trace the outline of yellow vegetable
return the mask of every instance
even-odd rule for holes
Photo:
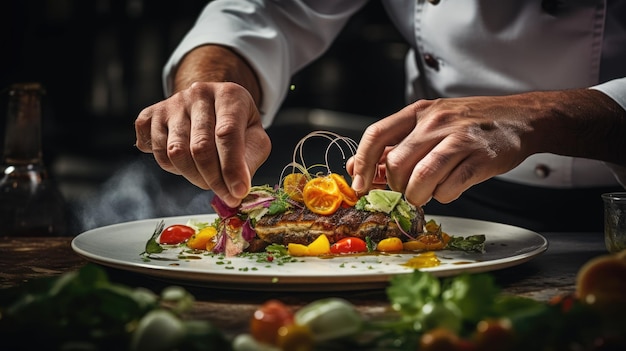
[[[305,245],[293,243],[289,243],[287,247],[289,255],[294,257],[309,256],[309,250],[307,246]]]
[[[187,245],[189,248],[201,250],[212,250],[216,244],[214,239],[217,234],[216,228],[212,226],[209,226],[204,228],[197,232],[188,240]]]
[[[309,251],[309,255],[314,256],[316,256],[326,254],[330,252],[330,243],[326,235],[322,234],[315,240],[310,244],[308,246]]]
[[[377,244],[376,248],[378,251],[385,252],[393,252],[402,251],[404,247],[402,242],[400,238],[394,237],[390,237],[382,240]]]
[[[330,243],[326,235],[322,234],[315,240],[311,244],[307,245],[297,244],[293,243],[289,243],[287,247],[289,255],[298,257],[303,256],[317,256],[329,253],[330,251]]]

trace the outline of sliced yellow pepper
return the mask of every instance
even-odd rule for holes
[[[202,229],[190,237],[190,238],[187,242],[187,246],[192,249],[205,250],[212,250],[216,243],[214,239],[217,233],[216,227],[209,226]]]
[[[308,245],[297,244],[293,243],[289,243],[287,247],[289,255],[296,257],[307,256],[317,256],[329,253],[330,251],[330,243],[326,235],[322,234],[318,238]]]

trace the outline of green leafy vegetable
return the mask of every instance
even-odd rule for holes
[[[272,215],[282,213],[291,207],[291,205],[288,201],[289,197],[288,194],[283,191],[276,191],[275,195],[276,197],[271,203],[268,209],[267,214]]]
[[[189,311],[193,297],[184,289],[173,287],[165,289],[161,296],[142,288],[134,288],[110,282],[106,273],[100,266],[88,264],[79,270],[66,273],[58,277],[40,279],[15,287],[0,290],[0,338],[14,350],[143,350],[152,345],[160,345],[150,350],[190,350],[194,351],[231,350],[230,346],[224,335],[206,321],[191,321],[182,319],[180,313]]]
[[[165,225],[164,221],[162,219],[157,225],[152,235],[147,242],[145,246],[145,251],[140,254],[141,255],[160,253],[164,250],[161,246],[157,241],[157,239],[163,230]]]
[[[363,196],[368,202],[364,204],[364,208],[369,211],[375,211],[379,212],[390,213],[402,199],[402,193],[389,190],[373,189]]]
[[[468,252],[478,252],[482,253],[485,252],[485,243],[486,239],[485,235],[471,235],[466,237],[456,236],[452,236],[445,249],[454,250],[458,250]]]

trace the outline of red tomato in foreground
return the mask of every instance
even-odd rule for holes
[[[335,254],[356,253],[363,252],[367,251],[367,245],[365,241],[359,238],[355,237],[347,237],[341,239],[335,243],[331,245],[330,249],[331,253]]]
[[[195,233],[195,229],[186,225],[176,224],[166,227],[162,232],[159,239],[159,244],[165,244],[172,245],[179,244],[187,240]]]
[[[293,312],[288,306],[277,300],[268,300],[255,311],[250,322],[250,332],[254,339],[258,341],[273,345],[277,345],[278,331],[281,327],[290,325],[294,323],[294,316]]]

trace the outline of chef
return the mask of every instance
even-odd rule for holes
[[[391,0],[383,2],[389,16],[411,47],[406,57],[406,108],[371,125],[361,139],[358,150],[347,166],[353,177],[352,187],[360,193],[383,184],[403,193],[412,204],[425,206],[426,213],[455,215],[508,223],[538,230],[595,230],[602,227],[600,193],[624,188],[626,178],[626,3],[618,0],[573,1]],[[252,175],[268,157],[272,145],[264,129],[269,127],[287,93],[292,75],[324,53],[349,19],[367,2],[351,0],[271,1],[216,1],[209,2],[163,68],[166,99],[144,109],[136,119],[137,145],[141,151],[151,152],[164,170],[181,175],[200,188],[211,189],[228,204],[235,207],[249,191]]]

